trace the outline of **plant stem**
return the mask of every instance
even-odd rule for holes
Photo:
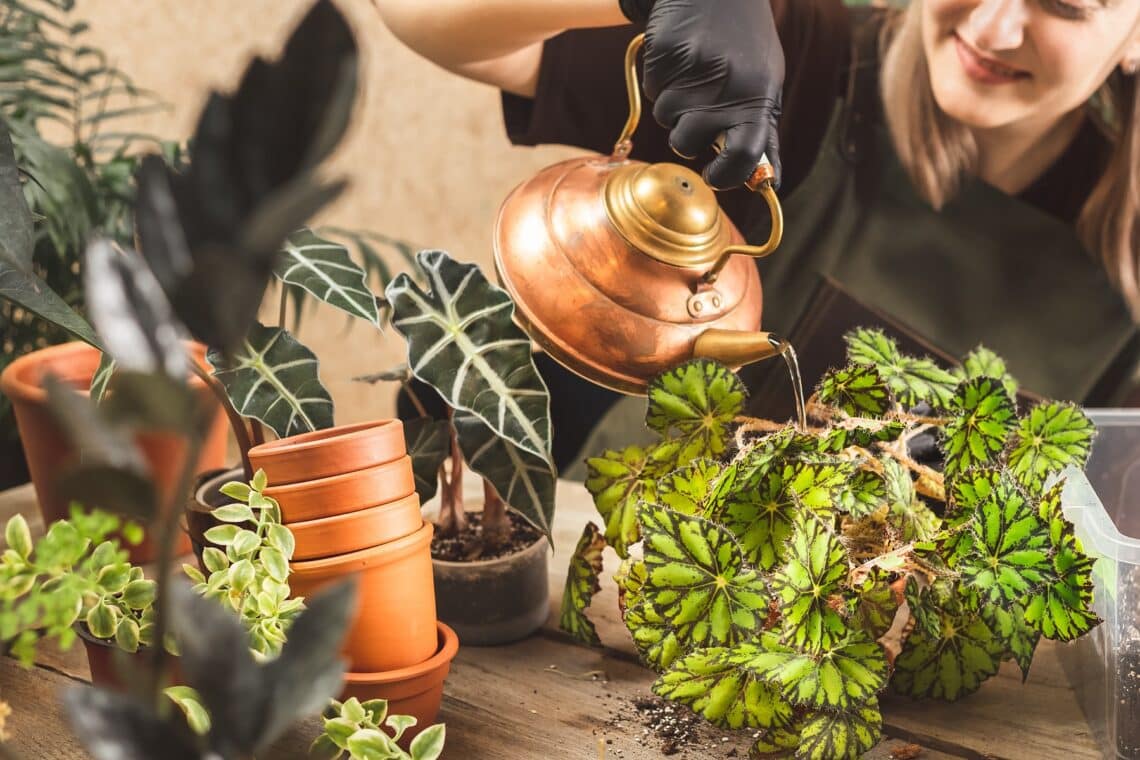
[[[410,381],[406,381],[402,383],[403,390],[407,393],[409,399],[421,417],[426,418],[430,416],[422,402],[413,389]]]
[[[466,516],[463,507],[462,485],[463,457],[458,442],[457,430],[452,422],[453,410],[448,410],[451,453],[451,467],[450,478],[446,477],[445,466],[441,465],[440,471],[441,489],[441,502],[439,524],[441,535],[456,536],[463,532],[467,526]]]
[[[205,383],[219,401],[226,414],[238,445],[239,451],[246,480],[252,479],[252,470],[249,458],[249,450],[251,446],[249,432],[242,417],[233,406],[224,388],[195,361],[191,360],[190,364],[195,374]]]
[[[492,483],[484,477],[483,481],[484,499],[484,508],[482,518],[482,532],[485,551],[494,551],[500,549],[509,542],[511,531],[511,526],[505,503]]]
[[[265,430],[260,421],[254,420],[250,420],[250,427],[252,435],[252,442],[254,446],[260,445],[265,443]]]
[[[286,329],[287,308],[288,288],[285,282],[280,282],[281,292],[279,311],[278,325],[282,331]]]
[[[157,564],[157,583],[158,593],[155,603],[154,660],[150,693],[156,708],[160,707],[164,681],[166,649],[164,645],[169,613],[169,590],[175,543],[182,505],[187,496],[196,471],[204,436],[203,429],[196,429],[190,434],[186,452],[186,458],[174,489],[169,496],[169,504],[159,513],[159,550]]]

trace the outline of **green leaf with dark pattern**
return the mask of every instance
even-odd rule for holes
[[[908,638],[895,664],[895,672],[890,684],[897,693],[917,697],[928,697],[953,701],[976,691],[985,680],[996,674],[1005,648],[982,618],[951,599],[937,610],[939,632],[933,636],[926,626],[918,625]]]
[[[1008,609],[999,605],[983,604],[979,610],[982,617],[1006,650],[1003,659],[1013,659],[1022,671],[1023,683],[1027,678],[1036,647],[1040,639],[1040,633],[1032,628],[1026,621],[1024,606],[1015,602]]]
[[[1018,482],[1032,494],[1041,493],[1048,478],[1060,472],[1069,465],[1082,469],[1088,459],[1095,431],[1093,424],[1079,407],[1072,403],[1051,402],[1037,405],[1019,422],[1011,437],[1008,458],[1009,468]]]
[[[506,438],[500,436],[479,417],[464,410],[456,410],[453,419],[464,459],[469,467],[492,484],[502,499],[551,540],[555,506],[555,490],[556,474],[550,462],[516,445]]]
[[[750,758],[770,758],[784,760],[792,755],[800,743],[800,733],[803,721],[799,719],[787,728],[771,729],[758,738],[750,750]]]
[[[514,305],[508,293],[489,282],[476,265],[456,262],[441,250],[418,252],[416,260],[428,283],[428,291],[421,288],[407,272],[399,275],[386,287],[386,297],[392,308],[392,325],[407,339],[409,364],[415,376],[433,387],[451,407],[472,412],[500,436],[546,462],[551,463],[550,397],[533,360],[530,338],[513,322]]]
[[[367,285],[365,271],[350,258],[347,249],[342,245],[319,237],[309,229],[301,228],[287,238],[274,269],[275,276],[284,283],[302,288],[320,300],[353,316],[364,319],[379,328],[380,320],[376,297]]]
[[[963,584],[978,591],[990,603],[1007,605],[1020,599],[1045,582],[1052,568],[1048,526],[1040,517],[1021,489],[1004,470],[981,469],[966,473],[954,486],[959,504],[973,501],[974,519],[970,528],[973,540],[957,565]]]
[[[905,408],[911,408],[924,401],[934,408],[946,408],[959,381],[952,373],[939,367],[932,359],[911,357],[901,354],[895,341],[877,329],[859,328],[848,333],[845,338],[848,348],[848,360],[858,364],[873,366],[887,383],[896,400]]]
[[[780,644],[773,634],[764,632],[759,647],[739,648],[743,664],[755,672],[757,676],[779,686],[784,697],[794,704],[816,709],[848,710],[870,699],[886,686],[888,678],[888,664],[882,647],[860,631],[831,649],[817,654],[806,653]]]
[[[1025,620],[1047,638],[1060,641],[1070,641],[1086,633],[1101,621],[1093,611],[1093,589],[1091,577],[1094,561],[1080,551],[1075,538],[1067,537],[1057,549],[1053,558],[1053,571],[1045,587],[1025,600]]]
[[[878,511],[888,504],[888,493],[887,484],[883,476],[869,469],[859,469],[852,477],[848,484],[848,488],[843,498],[843,509],[856,519],[863,519]]]
[[[909,469],[893,457],[886,456],[880,459],[883,468],[889,506],[887,518],[889,523],[898,530],[904,541],[925,541],[934,538],[941,526],[941,519],[930,510],[916,495],[913,477]]]
[[[831,370],[826,373],[820,383],[818,391],[820,402],[837,408],[854,417],[881,417],[889,411],[893,402],[887,384],[873,367],[860,365],[850,365],[844,368]]]
[[[954,374],[961,380],[982,377],[988,377],[995,378],[1001,381],[1011,398],[1015,398],[1019,388],[1017,380],[1008,373],[1005,362],[991,350],[980,345],[964,358],[962,367],[954,369]]]
[[[437,420],[427,417],[403,421],[406,450],[411,459],[415,482],[415,488],[421,503],[425,503],[435,495],[438,485],[438,476],[439,468],[450,455],[450,425],[448,420]]]
[[[239,351],[231,359],[214,350],[209,351],[208,359],[238,414],[258,420],[273,430],[279,438],[331,427],[333,423],[333,400],[318,378],[318,358],[286,331],[254,323]]]
[[[920,587],[914,577],[910,576],[905,583],[904,597],[915,623],[915,628],[923,630],[929,638],[938,638],[942,629],[941,610],[935,603],[936,595],[931,589]]]
[[[998,461],[1004,449],[1006,440],[1016,421],[1016,411],[1012,400],[999,380],[983,377],[965,380],[958,388],[951,403],[952,415],[945,428],[946,439],[943,444],[945,456],[945,474],[948,479],[955,477],[973,467],[990,465]]]
[[[647,426],[664,436],[679,441],[681,448],[676,461],[680,466],[700,457],[717,457],[724,452],[731,438],[730,425],[743,408],[748,391],[738,377],[727,367],[709,359],[694,359],[656,377],[648,387]]]
[[[717,524],[699,517],[684,515],[669,509],[644,507],[638,512],[644,540],[644,558],[647,576],[641,591],[645,599],[661,616],[665,624],[679,634],[684,630],[683,643],[689,648],[729,645],[747,640],[768,618],[768,592],[764,581],[755,570],[746,564],[741,549],[729,532]]]
[[[605,539],[623,559],[628,555],[628,546],[638,541],[640,536],[637,518],[637,509],[642,500],[653,502],[656,498],[656,479],[658,474],[650,452],[637,446],[631,446],[621,451],[606,451],[602,456],[588,459],[585,486],[593,497],[595,505],[605,522]]]
[[[1055,548],[1061,547],[1065,542],[1071,538],[1075,540],[1072,523],[1063,516],[1062,501],[1065,483],[1063,479],[1057,482],[1043,495],[1038,503],[1038,516],[1048,527],[1050,538],[1050,545]],[[1080,550],[1079,542],[1076,549]]]
[[[833,596],[839,594],[849,570],[846,552],[839,538],[819,520],[805,513],[795,513],[793,532],[785,564],[779,567],[772,576],[771,584],[780,606],[784,642],[812,652],[828,651],[848,634],[847,626],[835,607]]]
[[[723,465],[713,459],[701,458],[682,468],[674,471],[658,479],[656,486],[656,502],[687,515],[704,514],[714,489],[726,469]]]
[[[660,672],[670,666],[674,660],[688,650],[692,624],[683,624],[674,628],[667,623],[662,615],[644,598],[634,594],[627,601],[624,621],[631,634],[632,639],[640,655],[647,665]]]
[[[677,660],[653,685],[654,694],[685,705],[719,727],[729,729],[782,727],[789,724],[793,716],[792,706],[781,696],[778,689],[758,677],[754,671],[745,666],[755,646],[747,644],[732,648],[711,648],[698,650]]]
[[[802,724],[798,747],[795,756],[796,760],[857,760],[874,747],[881,739],[882,719],[877,698],[846,711],[839,713],[826,710],[817,711],[808,715]]]
[[[821,435],[809,436],[815,439],[813,448],[820,453],[829,453],[838,454],[851,446],[866,448],[878,443],[883,443],[897,440],[906,429],[903,423],[896,421],[884,421],[872,427],[864,421],[861,425],[846,427],[841,425],[827,430]],[[800,435],[795,438],[795,444],[803,446],[808,442],[809,435]]]
[[[109,353],[102,353],[99,364],[92,378],[89,390],[90,397],[94,403],[101,404],[109,383],[116,369],[116,363]]]
[[[594,522],[588,522],[570,560],[561,606],[560,628],[570,634],[576,642],[593,646],[600,646],[601,642],[593,622],[588,619],[585,613],[590,604],[594,594],[600,590],[599,576],[603,569],[602,553],[605,546],[604,538]]]
[[[866,632],[872,639],[878,639],[890,629],[900,605],[889,583],[889,575],[877,571],[869,574],[855,589],[855,601],[851,627]]]

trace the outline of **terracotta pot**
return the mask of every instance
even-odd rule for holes
[[[150,651],[141,649],[132,653],[121,650],[110,642],[94,638],[83,625],[75,625],[74,629],[82,640],[86,651],[92,684],[120,692],[128,691],[127,682],[121,674],[117,663],[124,663],[126,667],[141,675],[149,668]],[[183,680],[175,657],[173,670],[167,685],[181,684]]]
[[[550,613],[547,561],[549,545],[543,536],[521,552],[497,559],[467,562],[433,560],[434,583],[439,619],[454,628],[464,643],[477,646],[504,644],[524,638],[543,626]]]
[[[350,670],[372,672],[393,670],[421,663],[436,651],[437,633],[430,547],[433,525],[425,521],[418,531],[403,538],[364,550],[323,559],[291,562],[290,588],[294,596],[312,596],[322,587],[352,575],[358,576],[356,609],[342,650],[350,661]]]
[[[391,419],[361,423],[316,431],[273,441],[253,447],[248,454],[254,471],[263,468],[271,485],[278,486],[330,477],[340,474],[362,470],[399,459],[406,454],[403,426],[399,419]]]
[[[242,467],[235,468],[216,468],[200,473],[195,480],[191,495],[187,500],[183,517],[185,522],[184,526],[200,568],[204,573],[209,574],[202,561],[202,550],[207,547],[222,548],[206,540],[203,533],[222,523],[213,517],[210,510],[232,501],[220,492],[220,487],[230,481],[246,481]],[[240,527],[252,530],[256,527],[250,522],[240,524]]]
[[[277,486],[270,480],[264,494],[276,499],[280,505],[283,523],[288,524],[345,514],[401,499],[416,491],[410,456],[404,455],[398,459],[359,471],[347,472],[329,477]]]
[[[397,540],[415,532],[423,525],[418,494],[414,493],[392,502],[341,515],[287,524],[296,541],[293,560],[309,560],[351,553]]]
[[[378,698],[388,700],[388,714],[411,715],[417,718],[417,724],[405,734],[400,743],[405,748],[416,735],[436,722],[442,700],[444,681],[449,672],[451,662],[458,650],[460,637],[448,626],[440,621],[438,625],[438,645],[435,654],[424,662],[401,669],[378,673],[348,672],[345,676],[345,686],[340,698],[341,702],[353,696],[362,701]]]
[[[0,389],[12,402],[31,477],[45,524],[67,517],[69,504],[56,492],[54,477],[75,462],[77,455],[46,404],[46,392],[42,386],[44,375],[52,373],[76,389],[86,392],[100,361],[100,351],[79,341],[38,350],[16,359],[0,375]],[[161,498],[167,504],[176,485],[186,454],[186,441],[180,436],[167,432],[142,432],[136,439],[150,467]],[[227,428],[223,410],[211,391],[200,378],[192,377],[189,381],[203,405],[211,410],[212,419],[197,464],[197,471],[223,466],[226,452]],[[145,563],[156,557],[157,549],[149,539],[138,546],[128,547],[132,562]],[[204,346],[193,344],[194,359],[205,368]],[[189,543],[180,536],[178,554],[189,551]]]

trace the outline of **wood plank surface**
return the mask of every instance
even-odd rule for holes
[[[587,520],[599,521],[585,489],[579,483],[560,482],[554,537],[557,552],[550,560],[551,617],[540,634],[510,646],[479,648],[462,645],[447,682],[440,720],[448,725],[447,757],[459,760],[515,760],[522,758],[602,760],[662,758],[662,740],[648,731],[634,701],[649,696],[654,674],[637,664],[632,643],[618,613],[616,587],[611,577],[619,562],[611,550],[606,551],[602,588],[589,612],[606,647],[594,650],[572,644],[557,628],[559,603],[568,559]],[[952,704],[884,697],[885,740],[867,757],[884,760],[905,743],[918,742],[923,748],[921,758],[1003,758],[1032,760],[1101,757],[1059,664],[1055,644],[1041,645],[1028,682],[1023,685],[1016,668],[1007,667],[973,696]],[[13,706],[7,746],[21,758],[85,758],[70,732],[58,697],[61,689],[88,679],[85,655],[79,645],[67,654],[42,646],[35,669],[27,671],[8,658],[0,658],[0,696]],[[675,758],[746,757],[751,738],[748,732],[723,733],[702,724],[696,744],[680,748]],[[318,720],[311,719],[294,726],[266,757],[301,758],[318,729]],[[0,493],[0,524],[17,511],[27,515],[35,533],[42,532],[30,486]],[[478,503],[478,481],[467,478],[471,503]]]

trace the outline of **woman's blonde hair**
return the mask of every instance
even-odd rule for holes
[[[920,0],[914,0],[906,10],[895,11],[884,28],[881,85],[886,119],[899,157],[920,195],[938,209],[956,194],[964,177],[976,164],[977,148],[968,129],[938,108],[933,92],[922,39]],[[1107,168],[1083,206],[1077,222],[1078,235],[1089,250],[1099,257],[1111,281],[1122,294],[1136,321],[1140,321],[1140,189],[1140,77],[1126,75],[1115,70],[1090,103],[1089,112],[1114,145]]]

